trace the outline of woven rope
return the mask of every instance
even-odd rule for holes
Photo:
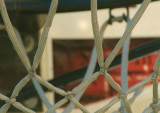
[[[111,107],[120,100],[122,100],[122,105],[119,111],[127,112],[128,113],[132,113],[131,107],[130,105],[141,92],[144,85],[152,81],[153,81],[153,101],[148,108],[144,109],[144,113],[152,112],[157,113],[160,109],[160,103],[158,97],[158,79],[160,63],[160,52],[157,58],[154,67],[154,72],[144,80],[135,85],[127,90],[127,86],[122,85],[122,88],[115,82],[109,73],[107,73],[107,69],[123,45],[125,41],[129,44],[129,37],[127,41],[126,40],[141,17],[151,0],[144,0],[142,4],[135,15],[132,19],[128,24],[124,33],[112,52],[107,59],[104,59],[102,44],[103,40],[102,39],[105,28],[108,24],[107,22],[103,25],[101,30],[99,32],[99,28],[97,14],[97,0],[91,0],[91,12],[93,31],[95,43],[95,46],[93,50],[93,53],[89,67],[85,77],[81,84],[76,87],[71,91],[66,92],[63,90],[54,86],[48,82],[38,75],[36,74],[36,70],[40,62],[45,46],[48,35],[49,29],[52,23],[52,21],[56,12],[57,7],[58,3],[58,0],[52,0],[50,8],[44,27],[42,34],[40,38],[37,51],[34,58],[33,65],[31,65],[30,61],[27,55],[22,42],[20,36],[14,28],[10,21],[4,1],[5,0],[0,0],[0,9],[3,20],[10,39],[15,49],[21,60],[28,72],[28,73],[15,87],[10,98],[0,93],[0,100],[5,101],[5,103],[0,109],[0,113],[6,113],[10,107],[12,105],[23,112],[32,113],[36,112],[27,108],[20,103],[16,101],[16,98],[24,86],[31,80],[32,80],[37,91],[45,105],[46,105],[47,109],[46,113],[53,113],[56,109],[60,107],[69,101],[72,103],[65,109],[64,113],[70,112],[73,107],[75,106],[85,113],[89,113],[89,111],[78,101],[86,88],[95,80],[96,80],[99,75],[104,75],[109,83],[119,94],[112,100],[106,105],[96,111],[96,113],[103,113],[107,111]],[[60,95],[64,96],[64,98],[52,106],[48,101],[40,85],[40,84],[46,87],[52,91]],[[93,73],[96,61],[97,56],[100,68],[98,72]],[[127,100],[127,95],[132,92],[136,92],[131,99]],[[126,68],[127,61],[125,61],[124,68]],[[121,75],[125,75],[126,71]],[[97,51],[97,55],[96,54]]]

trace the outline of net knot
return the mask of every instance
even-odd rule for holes
[[[118,94],[118,97],[121,99],[126,99],[127,97],[128,96],[124,93],[120,94]]]
[[[29,74],[32,78],[33,77],[35,76],[35,72],[30,71]]]
[[[104,75],[106,70],[105,71],[105,67],[100,67],[100,75]]]
[[[153,103],[149,106],[153,109],[156,109],[157,105],[158,104],[153,104]]]
[[[152,80],[156,80],[158,77],[158,73],[154,72],[153,71]]]
[[[4,101],[8,104],[12,104],[16,102],[16,98],[9,98],[9,99]]]
[[[67,93],[65,97],[67,100],[72,98],[74,94],[73,93],[72,91],[67,91]]]

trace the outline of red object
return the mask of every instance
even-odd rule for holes
[[[64,51],[67,53],[61,53],[60,57],[59,55],[59,61],[57,58],[56,63],[55,71],[60,75],[67,73],[80,68],[84,66],[88,65],[91,51],[91,49],[84,49],[74,50],[74,49],[70,51]],[[159,54],[156,52],[146,56],[145,56],[136,60],[129,62],[128,67],[128,83],[129,87],[130,87],[139,82],[143,80],[147,77],[152,73],[154,64],[157,56]],[[96,80],[89,85],[84,94],[83,98],[94,98],[96,99],[109,97],[114,95],[118,93],[112,88],[103,75],[100,75]],[[116,67],[109,70],[108,71],[108,72],[118,84],[121,84],[121,80],[120,71],[121,67],[119,66]],[[71,85],[66,86],[65,90],[67,91],[71,90],[75,87],[81,83],[81,81],[78,81],[78,82],[70,84]],[[104,55],[106,59],[108,55],[109,55],[112,50],[113,49],[104,49]]]

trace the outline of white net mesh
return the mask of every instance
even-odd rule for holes
[[[130,33],[137,23],[141,17],[151,0],[144,0],[134,17],[129,21],[125,31],[122,37],[117,44],[112,52],[107,59],[104,59],[102,44],[102,35],[107,24],[106,22],[99,32],[99,27],[97,19],[97,0],[91,0],[91,8],[93,32],[94,36],[95,43],[95,47],[94,47],[90,64],[86,73],[87,76],[84,79],[81,84],[76,87],[71,91],[66,92],[63,90],[54,86],[48,82],[38,75],[36,74],[36,70],[40,62],[45,46],[48,35],[49,30],[58,5],[58,0],[52,0],[50,8],[44,27],[42,34],[40,38],[37,50],[32,66],[27,55],[20,37],[12,25],[8,16],[7,10],[5,5],[4,0],[0,0],[0,9],[3,20],[10,39],[16,51],[23,63],[28,72],[28,73],[16,86],[13,91],[11,96],[8,97],[0,93],[0,99],[6,102],[0,109],[0,113],[6,113],[12,104],[16,108],[24,112],[30,113],[34,113],[36,112],[28,108],[27,108],[20,103],[16,101],[16,98],[24,86],[31,80],[32,80],[37,91],[44,104],[46,105],[47,109],[46,113],[50,113],[55,112],[55,110],[63,105],[69,101],[72,103],[64,110],[64,113],[70,112],[73,107],[75,106],[85,113],[89,113],[89,111],[78,101],[86,88],[95,80],[96,80],[99,75],[104,75],[109,83],[119,94],[112,100],[106,105],[101,108],[97,109],[96,113],[102,113],[106,112],[109,108],[120,100],[121,100],[121,107],[119,111],[130,113],[132,113],[131,104],[139,93],[141,92],[141,88],[146,84],[153,81],[153,100],[149,107],[144,110],[144,113],[152,112],[156,113],[160,110],[160,105],[158,97],[158,80],[160,60],[160,53],[158,56],[156,62],[154,66],[154,72],[144,80],[128,89],[126,82],[122,82],[122,87],[115,82],[111,76],[107,71],[107,69],[125,42],[123,51],[124,51],[122,59],[123,61],[122,67],[126,69],[121,73],[123,80],[125,80],[123,76],[127,77],[126,76],[127,63],[128,61],[127,59],[128,49],[130,37]],[[60,95],[64,96],[64,98],[52,106],[48,101],[40,85],[40,84],[46,87],[52,91]],[[96,64],[96,58],[98,56],[98,61],[100,68],[98,72],[93,73],[94,67],[95,62]],[[133,92],[136,92],[131,99],[127,99],[127,95]]]

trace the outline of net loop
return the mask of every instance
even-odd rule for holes
[[[109,15],[108,24],[112,25],[113,22],[117,22],[122,23],[120,22],[126,21],[127,23],[129,15],[129,10],[127,6],[126,11],[127,9],[127,14],[123,13],[122,16],[117,16],[117,17],[112,15],[112,10],[114,9],[109,9]]]

